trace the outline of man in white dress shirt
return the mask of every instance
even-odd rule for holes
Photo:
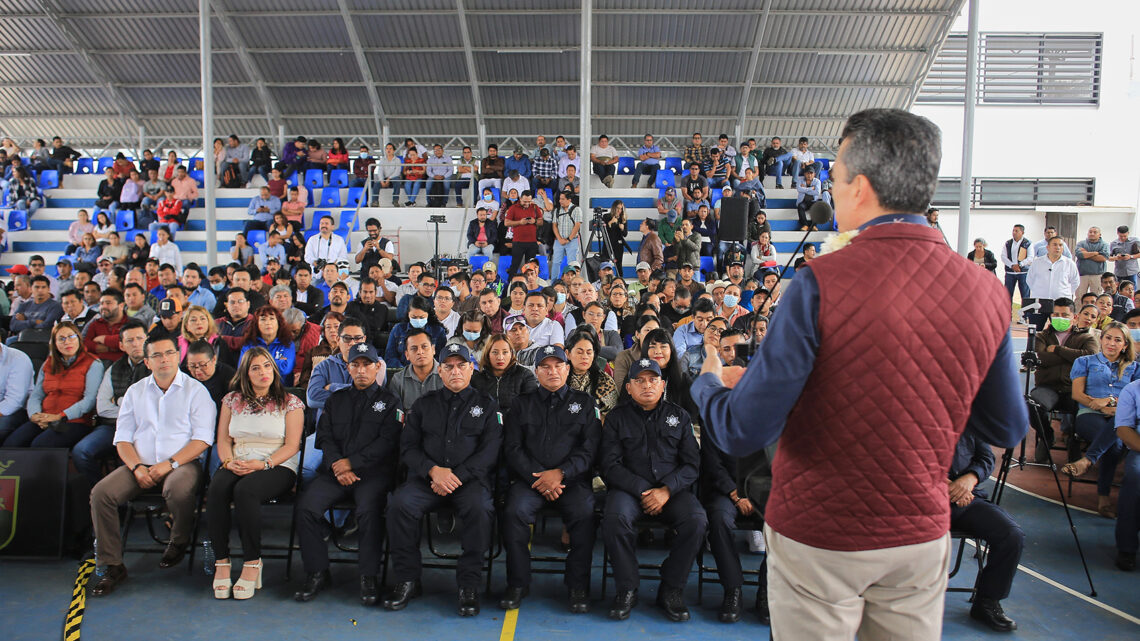
[[[1031,297],[1050,301],[1060,298],[1072,298],[1080,284],[1080,277],[1076,263],[1063,255],[1064,241],[1058,235],[1049,240],[1047,255],[1034,260],[1030,266],[1026,277]]]
[[[96,563],[107,569],[92,591],[92,596],[106,596],[128,577],[123,563],[118,507],[149,489],[159,488],[173,519],[170,542],[159,563],[161,569],[176,566],[184,556],[193,525],[196,490],[202,475],[199,457],[215,441],[216,409],[207,389],[198,381],[179,370],[180,352],[174,339],[165,336],[148,340],[145,347],[145,361],[152,374],[131,386],[121,400],[113,441],[124,464],[96,484],[91,493],[91,510],[97,544]]]
[[[319,226],[319,234],[312,236],[306,243],[304,256],[305,262],[312,266],[322,265],[349,259],[348,251],[344,238],[334,233],[335,223],[332,217],[328,215],[320,217]]]

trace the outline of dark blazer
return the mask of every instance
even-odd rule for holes
[[[486,241],[488,245],[494,245],[497,241],[497,223],[489,218],[484,222],[487,237]],[[467,233],[468,245],[474,245],[478,234],[479,227],[479,223],[478,219],[474,219],[469,222]]]

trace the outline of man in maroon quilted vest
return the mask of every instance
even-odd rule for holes
[[[797,271],[749,368],[723,368],[715,353],[707,357],[692,392],[706,419],[704,434],[729,455],[742,456],[779,442],[772,465],[773,485],[765,512],[772,632],[777,641],[804,639],[940,639],[950,551],[947,474],[959,435],[970,428],[981,441],[1008,448],[1022,440],[1029,423],[1020,392],[1009,329],[1008,297],[996,279],[954,253],[922,216],[935,191],[940,158],[940,132],[930,121],[902,111],[874,109],[855,114],[846,122],[831,178],[840,234],[835,248]]]

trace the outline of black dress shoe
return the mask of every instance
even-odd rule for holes
[[[92,596],[97,597],[106,596],[116,589],[118,585],[127,579],[127,572],[124,565],[111,565],[106,568],[103,575],[91,591]]]
[[[521,601],[527,596],[529,592],[527,588],[515,587],[507,587],[499,603],[500,608],[507,610],[511,610],[518,609],[521,605]]]
[[[480,610],[480,597],[477,589],[473,588],[460,588],[458,598],[458,612],[460,616],[467,617],[472,617],[478,615]]]
[[[321,591],[331,585],[331,572],[327,569],[321,572],[307,574],[301,589],[294,593],[294,600],[301,602],[306,602],[312,600]]]
[[[718,617],[721,622],[728,623],[735,623],[740,620],[742,609],[742,589],[738,587],[726,590],[720,611]]]
[[[589,612],[589,597],[588,590],[581,588],[571,588],[569,591],[569,609],[571,613],[578,614],[584,614]]]
[[[683,595],[681,589],[661,587],[658,592],[655,604],[663,610],[667,618],[675,622],[683,622],[689,620],[690,614],[683,601]]]
[[[766,586],[761,585],[758,589],[755,608],[760,621],[766,625],[770,625],[770,612],[766,590]]]
[[[627,620],[632,610],[636,605],[638,601],[637,590],[625,590],[618,592],[615,596],[609,612],[609,618],[616,620]]]
[[[422,585],[417,581],[397,583],[390,592],[385,597],[382,604],[385,609],[392,610],[399,610],[404,608],[412,598],[422,595]]]
[[[378,600],[379,591],[377,579],[376,575],[362,575],[360,578],[360,585],[361,603],[366,606],[375,606]]]
[[[166,548],[159,563],[159,567],[164,569],[173,567],[179,564],[186,554],[186,546],[181,546],[171,543]]]
[[[1118,552],[1115,562],[1116,567],[1125,572],[1131,572],[1135,570],[1136,566],[1136,553],[1129,553],[1118,551]]]
[[[1017,629],[1016,623],[1006,615],[997,600],[978,598],[971,608],[970,613],[971,618],[982,622],[995,631],[1004,632],[1010,632]]]

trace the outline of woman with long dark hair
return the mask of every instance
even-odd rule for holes
[[[29,420],[11,433],[3,443],[3,447],[40,447],[71,448],[92,430],[96,394],[104,372],[103,361],[92,356],[85,348],[78,327],[70,321],[61,321],[54,326],[51,333],[48,357],[42,366],[34,388],[30,392],[26,407]]]
[[[619,390],[613,378],[605,370],[605,361],[598,358],[600,350],[597,334],[584,325],[573,332],[566,340],[566,353],[572,369],[566,383],[573,389],[586,392],[593,396],[603,417],[616,405],[619,397]]]
[[[615,273],[622,274],[624,250],[626,246],[626,238],[628,234],[628,218],[624,202],[620,199],[613,202],[610,209],[610,218],[606,226],[606,230],[613,252],[610,258],[616,265]],[[608,255],[610,252],[602,252]]]
[[[492,333],[490,323],[485,314],[478,310],[470,310],[463,313],[454,335],[448,340],[446,344],[461,344],[467,347],[477,363],[481,361],[486,342]]]
[[[255,312],[246,327],[239,357],[244,357],[245,353],[255,347],[263,347],[271,354],[283,377],[288,380],[295,366],[296,352],[292,329],[284,320],[279,311],[270,305],[264,305]]]
[[[273,356],[263,347],[254,347],[244,352],[230,386],[235,390],[224,397],[220,408],[216,445],[221,465],[211,480],[207,505],[209,535],[217,557],[213,587],[215,598],[249,599],[260,586],[262,574],[260,507],[264,501],[286,493],[295,483],[304,422],[304,404],[299,398],[285,391],[283,379]],[[231,587],[229,537],[233,515],[237,518],[244,560],[241,578]]]
[[[515,351],[504,334],[494,334],[487,339],[486,346],[479,364],[481,368],[472,375],[471,386],[496,398],[504,417],[508,416],[514,399],[519,395],[538,389],[537,380],[533,372],[517,362]]]

